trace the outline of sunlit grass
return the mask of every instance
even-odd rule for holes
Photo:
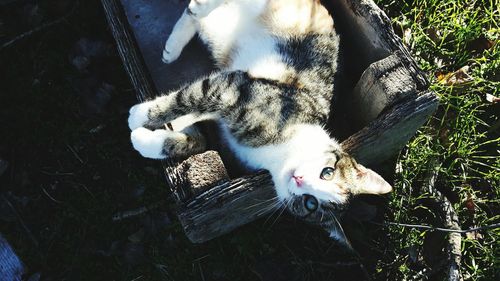
[[[430,195],[421,193],[420,188],[430,168],[429,163],[436,158],[439,164],[439,177],[437,186],[451,201],[459,217],[461,227],[465,229],[499,222],[500,168],[499,106],[486,102],[486,94],[498,96],[500,92],[500,47],[498,43],[500,36],[500,10],[498,1],[439,1],[429,0],[407,1],[381,1],[377,3],[389,14],[396,28],[401,30],[404,40],[422,69],[426,71],[431,82],[430,88],[439,96],[441,105],[436,113],[407,146],[400,157],[395,192],[390,203],[390,209],[395,211],[389,218],[398,222],[415,223],[434,223],[438,215],[426,200]],[[500,229],[482,232],[478,235],[462,236],[462,270],[465,280],[492,280],[500,274],[499,251]],[[391,245],[395,252],[393,258],[398,266],[383,269],[394,272],[383,274],[407,279],[419,270],[419,263],[408,258],[414,249],[421,256],[428,233],[399,227],[390,227]],[[445,83],[439,80],[440,76],[455,72],[464,66],[468,66],[467,73],[470,79],[461,83]]]

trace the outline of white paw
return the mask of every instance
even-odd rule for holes
[[[130,109],[129,113],[128,124],[130,129],[133,130],[143,126],[149,120],[148,115],[149,109],[151,105],[149,102],[139,104],[135,105]]]
[[[213,10],[218,6],[221,4],[219,0],[191,0],[188,6],[188,14],[189,14],[195,18],[199,19],[205,17]]]
[[[131,132],[131,141],[135,149],[143,156],[147,158],[157,159],[161,159],[166,158],[164,151],[164,144],[169,134],[169,132],[165,130],[158,130],[152,131],[141,127],[136,129]]]
[[[167,64],[171,63],[178,59],[182,51],[183,50],[177,47],[181,45],[180,44],[176,44],[169,39],[166,43],[165,48],[163,51],[162,57],[162,61]]]

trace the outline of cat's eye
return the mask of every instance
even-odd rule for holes
[[[318,208],[318,203],[317,199],[313,196],[309,195],[305,194],[307,195],[304,195],[304,206],[308,211],[313,212]]]
[[[328,180],[328,181],[333,179],[334,175],[334,168],[330,167],[325,167],[322,171],[320,175],[320,178],[324,180]]]

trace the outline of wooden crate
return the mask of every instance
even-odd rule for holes
[[[346,67],[337,82],[340,95],[332,117],[331,127],[337,132],[345,150],[355,156],[358,161],[367,166],[379,164],[397,154],[420,127],[437,108],[438,98],[428,90],[428,82],[394,32],[386,15],[370,0],[330,0],[323,2],[334,16],[336,29],[342,36],[341,48]],[[167,183],[178,202],[178,215],[187,235],[192,242],[203,242],[219,236],[273,211],[271,198],[275,196],[271,178],[267,171],[247,174],[217,141],[212,141],[213,146],[218,152],[210,151],[193,157],[181,163],[165,162]],[[140,101],[156,96],[161,92],[167,92],[207,74],[214,69],[206,50],[197,40],[193,40],[184,50],[180,58],[172,64],[166,65],[161,62],[161,55],[165,41],[188,1],[160,0],[141,1],[125,0],[101,0],[111,29],[116,40],[119,52]],[[216,138],[216,126],[210,123],[200,125],[211,138]]]

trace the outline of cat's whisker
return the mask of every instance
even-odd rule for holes
[[[278,209],[277,207],[280,203],[278,199],[276,202],[274,202],[268,206],[258,210],[252,215],[255,216],[260,216],[267,213],[272,210],[274,211],[268,216],[272,216],[273,213]]]
[[[273,222],[268,229],[271,229],[276,223],[280,217],[284,212],[286,209],[288,205],[287,205],[290,200],[287,200],[283,202],[280,213],[278,214],[276,218]]]
[[[249,206],[245,207],[244,210],[251,209],[253,208],[264,204],[268,204],[270,202],[279,200],[277,196],[274,197],[269,199],[263,200],[261,200],[261,201]]]
[[[266,225],[269,220],[270,219],[271,219],[276,212],[279,212],[281,207],[285,202],[281,201],[279,201],[274,205],[274,209],[273,212],[269,215],[267,219],[265,220],[264,225]]]
[[[321,215],[319,223],[320,221],[320,223],[323,222],[324,216],[325,216],[325,212],[322,212]]]
[[[274,203],[266,207],[256,211],[253,215],[254,216],[260,216],[274,209],[276,212],[276,207],[278,204],[279,203]]]
[[[328,230],[330,233],[334,231],[339,235],[342,236],[342,240],[337,240],[347,246],[350,250],[353,250],[353,248],[349,240],[346,235],[342,226],[336,215],[332,212],[327,212],[327,214],[326,215],[332,220],[334,229],[330,230]]]
[[[270,218],[271,217],[277,212],[279,211],[280,207],[283,203],[282,201],[279,201],[274,204],[273,205],[273,210],[269,215],[265,222],[266,224],[267,222]]]

